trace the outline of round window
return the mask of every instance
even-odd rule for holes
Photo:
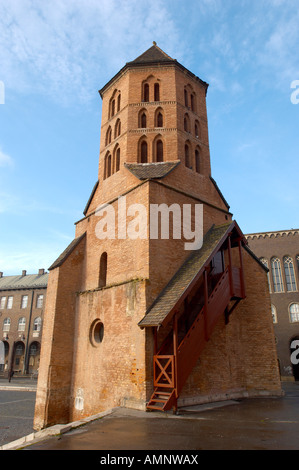
[[[94,346],[98,346],[103,340],[104,332],[104,326],[102,322],[98,319],[92,323],[90,330],[90,338],[91,342]]]

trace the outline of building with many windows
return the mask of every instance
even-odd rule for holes
[[[37,374],[39,366],[40,351],[42,334],[42,330],[48,275],[42,268],[38,273],[29,275],[24,270],[20,276],[4,276],[0,271],[0,341],[4,350],[4,359],[2,364],[0,364],[0,374],[7,376],[12,372],[19,375],[30,374]]]
[[[299,339],[299,230],[290,229],[292,230],[246,234],[246,237],[250,247],[263,264],[268,268],[268,282],[271,300],[271,307],[273,319],[281,377],[288,380],[292,379],[299,380],[299,365],[295,363],[298,359],[299,355],[294,354],[296,347],[296,343]]]

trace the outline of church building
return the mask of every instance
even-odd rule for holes
[[[74,240],[51,266],[49,272],[34,425],[36,429],[80,419],[117,406],[164,412],[189,405],[235,398],[282,395],[274,337],[266,268],[252,252],[225,199],[211,173],[206,98],[208,85],[153,43],[152,47],[122,68],[99,92],[102,99],[102,117],[98,175],[81,220],[77,221]]]

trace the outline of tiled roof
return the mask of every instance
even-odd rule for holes
[[[48,281],[48,273],[39,275],[35,274],[20,276],[4,276],[0,278],[0,290],[8,290],[23,289],[42,288],[46,288]]]
[[[127,63],[130,64],[148,63],[153,62],[163,62],[176,61],[169,56],[161,49],[157,46],[155,42],[154,41],[153,46],[152,46],[142,54],[139,56],[134,60]]]
[[[212,256],[217,248],[221,246],[227,235],[234,227],[234,223],[231,222],[220,226],[213,226],[209,231],[204,238],[202,249],[194,251],[177,272],[157,298],[144,317],[139,323],[139,327],[161,326],[167,318],[184,294],[184,293]]]
[[[141,180],[150,179],[160,179],[164,177],[180,164],[179,160],[170,162],[146,163],[125,163],[125,167],[139,179]]]
[[[63,263],[68,257],[80,242],[86,235],[86,233],[85,233],[79,237],[75,238],[61,254],[56,260],[50,267],[49,270],[52,270],[62,265]]]
[[[181,64],[177,60],[170,57],[161,49],[154,42],[153,46],[152,46],[142,54],[132,61],[127,62],[123,68],[102,88],[99,92],[102,98],[105,90],[123,73],[128,69],[133,68],[147,66],[151,66],[169,65],[174,65],[180,69],[189,76],[198,81],[205,87],[206,93],[209,85],[205,82],[200,79]]]

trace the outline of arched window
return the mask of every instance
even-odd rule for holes
[[[112,172],[111,156],[110,152],[108,152],[105,157],[104,166],[104,179],[105,179],[111,176]]]
[[[260,258],[260,262],[267,268],[269,268],[267,259],[263,258]],[[268,285],[270,294],[271,292],[271,286],[270,279],[269,270],[267,273]]]
[[[6,332],[10,331],[10,326],[11,322],[10,318],[5,318],[3,322],[3,332]]]
[[[117,98],[117,112],[121,111],[120,110],[121,102],[121,95],[119,94]]]
[[[276,257],[275,257],[271,259],[271,267],[273,282],[274,292],[283,292],[283,283],[281,269],[281,265],[280,260]]]
[[[185,165],[187,168],[191,168],[190,153],[190,148],[188,144],[185,144]]]
[[[272,315],[273,323],[277,323],[277,312],[276,308],[272,303],[271,307],[271,311]]]
[[[112,137],[112,130],[110,126],[109,126],[106,133],[106,139],[105,144],[106,146],[111,143]]]
[[[118,145],[114,151],[114,166],[115,172],[118,172],[120,169],[120,149]]]
[[[299,304],[298,303],[294,303],[289,306],[290,315],[290,320],[292,323],[295,322],[299,322]]]
[[[293,259],[289,256],[285,256],[283,262],[284,260],[284,266],[286,282],[286,288],[288,292],[294,291],[298,290],[296,288],[295,274],[294,270]]]
[[[18,331],[25,331],[26,319],[25,317],[21,317],[18,322]]]
[[[15,355],[18,356],[22,356],[24,352],[24,344],[20,342],[18,343],[17,343],[15,351]]]
[[[200,153],[199,149],[196,149],[195,152],[195,168],[197,173],[200,173]]]
[[[201,132],[200,123],[197,121],[195,121],[195,137],[199,139],[201,138]]]
[[[191,103],[191,109],[194,113],[196,110],[196,106],[195,95],[193,92],[190,97]]]
[[[149,102],[149,86],[146,82],[146,84],[144,84],[143,91],[143,101],[145,102]]]
[[[186,107],[188,107],[188,93],[185,87],[184,92],[184,102]]]
[[[39,346],[37,342],[33,342],[30,346],[29,353],[30,356],[36,356],[38,354],[39,350]]]
[[[111,117],[113,117],[115,113],[115,99],[113,99],[111,103]]]
[[[190,120],[188,114],[185,114],[184,119],[184,129],[186,132],[190,132]]]
[[[101,254],[100,263],[99,282],[99,287],[104,287],[106,286],[107,278],[107,253],[105,252]]]
[[[297,262],[298,274],[299,272],[299,253],[296,257]]]
[[[34,323],[33,330],[36,331],[40,331],[41,329],[41,324],[42,322],[41,317],[38,317],[34,319]]]
[[[163,144],[162,140],[157,140],[156,145],[156,161],[159,162],[163,162]]]
[[[121,122],[119,118],[116,122],[115,127],[114,133],[114,137],[117,138],[119,135],[120,137],[121,131]]]
[[[163,127],[163,116],[161,112],[158,112],[157,117],[157,127]]]
[[[140,162],[143,163],[147,163],[148,161],[148,146],[146,141],[142,141],[140,148]]]
[[[154,101],[160,101],[160,87],[158,83],[157,82],[154,86]]]
[[[147,126],[147,115],[145,111],[142,111],[140,115],[139,122],[139,127],[142,128],[146,128]]]

